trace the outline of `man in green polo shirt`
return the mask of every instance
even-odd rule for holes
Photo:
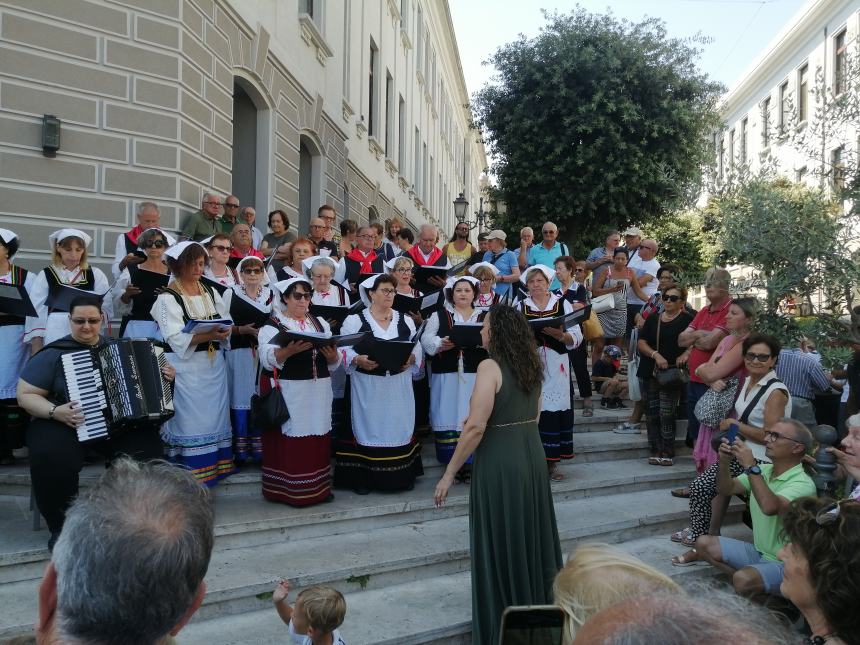
[[[746,442],[739,438],[730,445],[726,440],[720,447],[717,492],[725,496],[749,494],[754,544],[721,536],[703,535],[696,540],[696,551],[711,564],[730,574],[736,593],[747,596],[764,593],[779,594],[783,575],[783,564],[776,555],[784,544],[780,514],[789,507],[791,501],[797,498],[816,495],[815,483],[803,469],[802,459],[812,448],[813,438],[806,426],[794,419],[782,418],[765,431],[766,456],[772,463],[758,464]],[[733,480],[729,466],[733,457],[745,469],[743,474]]]
[[[192,214],[181,232],[181,237],[185,240],[200,241],[222,231],[218,219],[221,214],[222,208],[222,200],[220,195],[216,193],[206,192],[204,194],[200,210]]]

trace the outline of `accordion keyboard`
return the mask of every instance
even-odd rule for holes
[[[70,401],[80,401],[84,415],[84,423],[77,428],[78,439],[82,442],[102,438],[108,436],[108,423],[104,412],[108,404],[106,394],[103,388],[100,376],[91,351],[87,350],[79,352],[65,353],[61,358]]]

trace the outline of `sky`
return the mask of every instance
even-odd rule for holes
[[[669,37],[688,37],[700,32],[713,40],[702,47],[704,51],[699,60],[700,68],[712,78],[731,88],[761,52],[809,0],[579,0],[579,4],[592,13],[605,13],[609,8],[615,16],[639,22],[646,15],[664,20]],[[500,46],[516,39],[521,33],[529,37],[537,35],[544,22],[541,9],[569,12],[577,6],[577,0],[448,0],[455,30],[466,83],[470,96],[487,82],[493,74],[493,67],[481,64]]]

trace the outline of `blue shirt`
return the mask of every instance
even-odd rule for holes
[[[505,249],[496,254],[489,250],[484,254],[483,261],[493,264],[499,271],[500,275],[507,276],[513,275],[513,269],[518,268],[518,258],[512,251]],[[506,295],[510,287],[510,283],[499,283],[497,282],[494,287],[494,291],[501,295]]]
[[[528,261],[530,267],[539,264],[545,265],[550,268],[554,268],[554,262],[557,258],[567,254],[567,246],[556,241],[550,249],[546,249],[543,244],[534,245],[528,253]],[[551,290],[560,288],[560,284],[557,278],[554,278],[550,286]]]
[[[818,360],[810,353],[806,353],[799,349],[781,349],[775,370],[777,375],[785,384],[792,396],[812,400],[818,394],[827,393],[830,389],[830,383]]]

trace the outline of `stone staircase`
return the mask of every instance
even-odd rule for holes
[[[259,470],[250,467],[215,486],[216,544],[206,581],[208,590],[204,604],[177,640],[181,643],[263,643],[284,639],[286,632],[270,604],[274,578],[287,577],[297,589],[314,584],[330,584],[346,594],[349,610],[342,630],[349,643],[469,643],[471,606],[468,539],[468,486],[456,484],[444,509],[434,509],[431,495],[443,468],[435,463],[431,437],[426,439],[423,451],[425,473],[412,491],[395,494],[373,493],[364,497],[338,490],[334,502],[300,510],[261,499]],[[567,479],[552,484],[561,543],[566,554],[580,541],[605,541],[619,545],[672,576],[696,577],[713,573],[705,564],[681,569],[670,566],[670,557],[683,549],[667,540],[670,533],[686,525],[687,501],[669,496],[670,488],[686,485],[696,473],[682,439],[686,421],[678,421],[678,458],[672,467],[648,466],[646,436],[614,434],[610,429],[629,415],[629,410],[607,411],[597,407],[590,420],[577,413],[574,442],[577,458],[560,467]],[[25,464],[0,469],[0,607],[0,640],[31,631],[36,614],[36,587],[47,560],[47,530],[33,531],[29,509],[29,475]],[[95,464],[82,472],[82,486],[91,485],[103,468]],[[732,525],[725,534],[748,536],[746,527]],[[739,521],[734,506],[728,523]]]

